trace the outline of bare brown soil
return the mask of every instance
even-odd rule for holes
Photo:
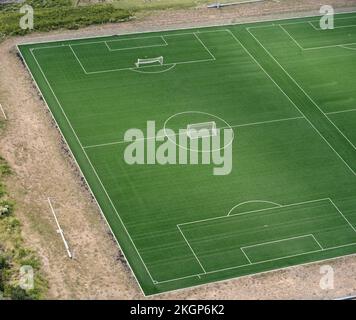
[[[7,181],[8,190],[17,203],[16,213],[23,225],[23,235],[28,246],[37,251],[43,263],[43,271],[49,282],[48,299],[141,299],[143,296],[109,230],[76,167],[45,105],[25,68],[16,54],[15,44],[23,42],[39,41],[110,34],[184,27],[254,20],[281,17],[317,14],[320,7],[325,1],[286,1],[269,1],[263,4],[254,4],[220,10],[197,9],[154,12],[129,22],[113,25],[95,26],[76,31],[59,31],[46,34],[34,34],[21,38],[6,39],[0,46],[0,100],[9,118],[6,128],[0,138],[0,154],[6,158],[15,172]],[[337,259],[327,263],[335,269],[335,288],[331,290],[322,290],[319,285],[321,264],[315,264],[222,282],[161,295],[153,298],[208,299],[299,299],[331,298],[356,293],[356,256]],[[56,229],[54,220],[47,201],[48,196],[52,198],[58,217],[74,255],[73,261],[68,258]],[[356,0],[329,0],[328,3],[347,10],[356,9]]]

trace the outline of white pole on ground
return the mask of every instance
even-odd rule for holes
[[[2,113],[5,120],[7,120],[7,117],[3,108],[0,102],[0,109]]]
[[[67,242],[64,236],[63,230],[61,228],[53,207],[50,198],[47,199],[52,212],[55,219],[56,224],[58,228],[58,233],[60,234],[64,244],[66,250],[69,257],[69,258],[73,259],[71,258],[73,257],[71,253]]]
[[[218,9],[224,7],[230,6],[241,5],[250,3],[261,2],[266,1],[264,0],[246,0],[242,1],[232,2],[225,3],[221,3],[217,2],[207,6],[209,8],[216,8]]]

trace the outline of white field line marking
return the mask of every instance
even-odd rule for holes
[[[104,41],[105,45],[109,51],[113,51],[112,50],[108,45],[106,40],[105,43]]]
[[[322,250],[324,250],[323,246],[322,246],[318,240],[317,240],[313,234],[311,234],[311,235],[315,241],[321,249]]]
[[[0,105],[0,109],[2,113],[5,120],[7,120],[7,117],[5,112],[3,108],[1,102]]]
[[[158,74],[170,71],[171,70],[176,67],[176,62],[169,67],[167,69],[156,71],[147,71],[147,69],[141,70],[140,69],[144,68],[142,67],[138,68],[134,68],[130,69],[131,71],[139,73],[150,74]],[[161,67],[162,65],[161,66],[157,66],[157,67]]]
[[[340,45],[340,47],[348,50],[356,50],[356,48],[351,48],[350,46],[344,45]]]
[[[322,31],[322,29],[320,28],[315,27],[313,23],[319,23],[320,25],[320,19],[316,20],[300,21],[293,22],[289,22],[283,23],[284,26],[293,25],[304,24],[308,24],[314,29],[318,31]],[[294,20],[292,18],[289,18],[285,19],[281,19],[269,20],[257,21],[261,23],[270,22],[283,21]],[[273,23],[269,25],[254,26],[248,27],[251,29],[258,28],[262,28],[276,26],[282,24],[277,24]],[[338,17],[335,20],[336,23],[339,20],[351,19],[355,19],[355,17],[351,17],[350,16],[346,17]],[[356,26],[356,25],[347,25],[343,26],[334,26],[334,29],[340,29],[345,28],[352,27]],[[295,18],[294,19],[296,19],[317,18],[318,16],[307,16],[303,17]],[[248,24],[257,23],[255,22],[246,22],[244,23],[238,23],[238,25],[241,24]],[[339,13],[341,14],[337,14],[335,15],[348,14],[346,13]],[[319,16],[321,18],[323,16]]]
[[[214,60],[216,60],[215,56],[211,53],[211,52],[203,42],[198,36],[197,33],[193,32],[195,33],[193,33],[196,39],[198,40],[208,53],[213,59]]]
[[[331,45],[321,46],[310,47],[306,48],[301,45],[300,44],[283,26],[287,25],[289,24],[279,24],[278,26],[287,34],[300,49],[304,51],[317,50],[331,48],[335,48],[340,47],[342,48],[348,45],[354,45],[356,44],[355,42],[339,44],[335,45]],[[247,28],[247,30],[251,33],[249,30],[254,28],[252,27]],[[263,26],[260,26],[260,28],[263,28]],[[267,27],[271,27],[271,24],[270,26]]]
[[[263,45],[248,29],[246,29],[254,38],[263,48],[278,65],[284,72],[298,87],[304,94],[318,109],[326,118],[337,130],[356,151],[356,149],[355,145],[346,137],[346,136],[335,124],[324,112],[315,101],[299,84],[291,75],[278,61],[270,52],[270,51],[266,49]]]
[[[291,35],[282,25],[279,25],[279,26],[290,38],[301,50],[303,50],[305,49],[301,46],[300,45]]]
[[[329,115],[342,113],[355,112],[356,110],[356,109],[348,109],[347,110],[335,111],[331,112],[327,112],[325,113]]]
[[[280,242],[283,242],[296,239],[303,238],[311,237],[314,241],[320,248],[322,250],[324,250],[322,246],[320,244],[316,239],[313,234],[307,234],[309,235],[304,235],[287,238],[271,241],[264,242],[252,245],[244,246],[240,248],[251,264],[254,264],[248,256],[248,255],[245,251],[245,249],[272,244]],[[310,253],[310,251],[308,251],[304,253]],[[315,250],[310,250],[313,252],[315,252]]]
[[[335,124],[327,115],[328,114],[333,114],[331,113],[325,113],[316,103],[292,77],[282,66],[278,63],[294,82],[305,94],[318,108],[334,126],[345,139],[351,144],[354,149],[356,149],[355,145],[349,140],[346,136]],[[321,47],[307,48],[303,48],[293,37],[282,25],[278,25],[293,41],[300,49],[305,50],[311,50],[323,48],[332,47],[341,47],[347,49],[356,50],[356,49],[344,47],[346,46],[344,45],[327,46]]]
[[[88,74],[88,73],[82,64],[80,60],[73,49],[71,45],[69,45],[69,47],[73,54],[75,58],[81,67],[84,73],[87,74]]]
[[[312,21],[309,21],[308,24],[315,30],[321,30],[316,27],[314,25]],[[320,21],[319,20],[319,22],[320,22]]]
[[[160,65],[161,66],[166,66],[190,64],[206,62],[211,62],[215,60],[211,59],[202,59],[200,60],[193,60],[189,61],[177,62],[168,63]],[[88,74],[97,74],[113,72],[126,71],[134,71],[138,69],[137,67],[128,67],[128,68],[108,69],[109,70],[93,71],[86,73]],[[157,67],[157,65],[144,65],[146,66],[141,66],[140,69],[145,69]]]
[[[111,40],[112,39],[97,41],[90,41],[78,43],[64,44],[52,45],[36,47],[32,48],[34,49],[47,49],[63,47],[70,46],[68,45],[75,46],[79,46],[97,44],[105,44],[105,42],[117,42],[121,41],[140,40],[145,39],[156,38],[171,37],[176,36],[193,35],[194,31],[189,33],[185,33],[169,34],[153,36],[145,37],[141,37],[127,38]],[[67,39],[67,40],[54,41],[50,41],[44,42],[44,44],[49,43],[70,41],[71,39]],[[126,50],[135,49],[138,47],[130,47],[121,50]],[[96,38],[107,38],[111,36],[99,36],[97,37],[93,37]],[[75,39],[71,40],[89,39],[93,39],[91,38],[79,38]],[[164,42],[168,44],[165,39],[164,38]],[[116,49],[111,49],[112,51],[116,51]]]
[[[318,23],[320,26],[320,18],[324,17],[322,16],[308,16],[310,17],[305,17],[300,19],[310,18],[314,18],[319,17],[319,19],[317,20],[313,20],[315,19],[301,21],[289,22],[283,23],[283,25],[291,25],[304,24],[308,24],[312,26],[315,30],[317,30],[321,31],[323,29],[318,28],[313,25],[313,23]],[[355,16],[349,16],[345,17],[336,17],[335,21],[334,19],[335,24],[334,29],[343,28],[350,27],[348,26],[353,26],[355,25],[338,26],[336,25],[339,20],[355,19]],[[282,21],[278,19],[279,20],[272,20],[269,22],[276,21]],[[293,20],[291,19],[283,19],[286,20]],[[342,14],[336,14],[336,16],[340,15]],[[349,12],[352,13],[356,13],[354,12]]]
[[[314,241],[320,248],[320,250],[314,250],[302,253],[303,254],[307,254],[309,253],[323,251],[324,249],[316,239],[313,234],[307,234],[309,235],[304,235],[287,238],[271,241],[269,241],[252,245],[249,245],[240,247],[241,250],[244,255],[251,265],[258,263],[262,263],[260,262],[252,262],[248,255],[247,254],[244,250],[250,248],[275,243],[287,241],[300,238],[311,237]],[[203,267],[195,252],[192,248],[189,242],[184,235],[184,234],[178,224],[177,226],[184,239],[191,250],[194,256],[203,270],[205,274],[209,273]],[[299,255],[300,254],[295,254],[297,255],[293,255],[285,256],[277,258],[265,260],[262,262],[267,262],[282,259]],[[243,266],[245,265],[240,265]],[[198,274],[201,275],[203,274]]]
[[[179,226],[178,224],[177,227],[180,232],[186,243],[190,249],[194,256],[201,268],[204,272],[205,274],[206,272],[206,270],[204,268],[202,264],[198,258],[195,252],[191,246],[188,240],[187,239]]]
[[[321,249],[319,250],[311,251],[304,253],[273,259],[247,264],[232,267],[224,268],[206,272],[205,275],[209,274],[214,273],[221,272],[233,269],[235,269],[251,265],[260,264],[267,262],[289,258],[304,255],[315,253],[323,251],[328,251],[340,248],[356,245],[356,243],[351,243],[327,248],[323,248],[319,242],[315,237],[315,236],[311,234],[315,241]],[[351,224],[347,219],[341,212],[333,202],[330,198],[326,198],[322,199],[314,200],[310,201],[302,202],[295,204],[290,204],[293,205],[301,204],[320,201],[327,201],[331,202],[337,211],[342,215],[346,222],[350,225],[352,229],[356,232],[355,228]],[[316,260],[312,262],[302,264],[298,264],[282,268],[274,269],[274,271],[279,270],[288,269],[294,267],[313,264],[318,262],[320,263],[324,261],[328,261],[338,259],[339,257],[332,258],[321,260]],[[205,274],[192,274],[194,275],[187,276],[180,278],[176,278],[168,280],[157,282],[160,283],[165,283],[182,280],[183,279],[195,277],[204,275]],[[251,213],[260,211],[262,210],[256,210],[254,211],[242,213],[243,214]],[[199,220],[196,222],[211,220],[215,218],[209,219]],[[263,274],[271,271],[265,271],[264,272],[260,272],[257,274]],[[261,209],[264,210],[269,210],[274,208]],[[346,255],[349,256],[353,256],[356,254]],[[251,260],[247,257],[246,257],[249,261]],[[285,206],[290,206],[289,204]],[[179,225],[185,225],[184,224]]]
[[[166,66],[190,64],[215,61],[212,59],[202,59],[200,60],[195,60],[179,62],[174,62],[166,64],[162,64],[161,66]],[[116,69],[101,71],[90,72],[90,74],[100,73],[111,72],[122,71],[129,70],[133,71],[135,69],[139,69],[137,68],[124,68],[122,69]],[[148,65],[140,67],[140,69],[153,68],[158,66],[152,65]]]
[[[106,47],[108,51],[111,51],[111,49],[108,45],[107,41],[104,41]]]
[[[233,210],[234,210],[238,207],[246,204],[253,203],[266,203],[274,205],[276,207],[282,207],[283,205],[270,201],[262,200],[252,200],[248,201],[242,202],[236,205],[228,212],[227,216],[229,216]]]
[[[296,254],[283,257],[279,258],[271,259],[258,262],[254,262],[250,264],[246,264],[235,266],[208,271],[204,274],[205,273],[196,274],[192,274],[192,275],[179,278],[175,278],[167,280],[157,282],[158,284],[165,283],[182,280],[188,278],[202,276],[217,273],[240,268],[248,266],[262,264],[268,262],[276,261],[310,254],[315,253],[328,251],[337,249],[356,245],[356,241],[355,243],[351,243],[343,245],[313,251],[309,251],[305,253]],[[341,256],[338,257],[328,258],[327,259],[317,260],[311,262],[292,265],[287,267],[277,268],[269,271],[265,271],[254,273],[257,274],[261,274],[268,273],[272,271],[282,270],[289,269],[295,267],[302,266],[334,260],[339,259]],[[347,256],[355,256],[355,252],[354,254],[344,255]]]
[[[151,274],[138,250],[120,216],[109,195],[95,169],[92,163],[84,149],[65,112],[62,106],[54,92],[52,87],[49,82],[32,50],[30,51],[32,55],[48,86],[53,95],[65,118],[85,156],[100,184],[105,194],[118,218],[134,248],[152,282],[152,283],[156,283]],[[96,202],[116,241],[124,256],[125,254],[121,247],[119,243],[98,202],[95,196],[78,163],[73,153],[71,153],[76,162],[79,169],[87,184],[90,189],[93,196]],[[129,265],[132,272],[133,273],[142,292],[145,295],[140,283],[137,279],[128,259],[125,257],[125,258]],[[61,134],[67,143],[68,147],[69,145],[64,135],[61,130]],[[37,87],[43,98],[45,97],[42,93],[38,86]],[[27,64],[26,65],[33,78],[33,76]],[[47,108],[51,111],[47,102],[46,101]],[[52,116],[55,120],[55,118],[52,112]]]
[[[302,116],[298,116],[296,117],[284,118],[280,119],[270,120],[257,122],[242,124],[234,125],[230,127],[241,127],[252,126],[264,124],[268,124],[272,123],[288,121],[301,119],[305,119],[306,118]]]
[[[246,214],[257,213],[265,211],[269,211],[274,209],[276,210],[290,207],[302,205],[312,203],[326,201],[330,201],[329,198],[322,198],[320,199],[312,200],[301,202],[284,205],[283,205],[276,207],[272,207],[254,210],[248,211],[243,212],[235,214],[225,215],[222,216],[209,218],[191,221],[190,222],[180,223],[179,226],[194,224],[209,221],[221,219],[228,219],[232,217],[246,215]]]
[[[163,44],[150,45],[142,46],[130,47],[124,48],[112,49],[109,45],[109,43],[121,41],[122,41],[125,39],[111,40],[104,41],[106,46],[107,47],[109,51],[122,51],[129,50],[140,49],[156,47],[161,47],[168,46],[168,44],[164,37],[165,36],[158,36],[156,37],[145,37],[148,38],[160,38],[163,40]],[[129,41],[135,39],[126,39]],[[146,39],[144,38],[139,38],[142,39]]]
[[[108,44],[108,42],[114,42],[112,41],[105,41],[105,44],[107,48],[110,52],[121,51],[129,50],[140,49],[150,48],[157,47],[164,47],[169,45],[167,43],[154,45],[140,46],[135,47],[125,48],[112,49]]]
[[[313,237],[313,235],[311,234],[306,234],[308,235],[303,235],[286,238],[281,239],[277,240],[269,241],[255,244],[251,245],[244,246],[240,247],[244,249],[251,248],[265,245],[270,244],[287,241],[302,238],[309,237]]]
[[[300,116],[300,117],[283,118],[283,119],[270,120],[258,122],[242,124],[234,125],[229,126],[233,128],[252,126],[271,123],[288,121],[295,120],[304,119],[306,118]],[[130,141],[129,141],[119,140],[121,141],[116,141],[107,143],[99,144],[84,146],[84,148],[91,148],[102,147],[119,144],[130,143]],[[177,133],[176,134],[159,136],[156,138],[163,138],[169,136],[178,136],[181,134]],[[154,139],[157,137],[151,137],[147,138],[138,139],[134,141],[141,141]],[[218,129],[227,129],[230,127],[222,127]]]
[[[314,129],[322,138],[329,146],[339,157],[354,175],[356,175],[356,174],[353,170],[341,156],[331,145],[319,131],[312,123],[304,114],[294,102],[284,91],[274,80],[269,74],[254,57],[237,38],[234,34],[230,31],[233,36],[235,39],[244,49],[256,63],[266,74],[272,81],[281,91],[295,107],[304,117]],[[269,53],[255,36],[250,32],[248,28],[246,30],[250,33],[253,38],[261,45],[272,58],[276,61],[274,57]],[[330,118],[329,121],[331,121]],[[336,128],[335,124],[334,125]]]
[[[284,23],[284,25],[288,24],[307,23],[304,19],[311,18],[319,18],[319,20],[314,20],[319,22],[322,17],[320,14],[319,16],[314,14],[315,15],[296,16],[280,18],[245,21],[234,23],[228,22],[230,23],[211,24],[201,25],[194,28],[190,27],[170,28],[158,30],[153,30],[137,31],[129,32],[118,34],[110,34],[85,37],[76,37],[66,38],[59,40],[48,40],[38,41],[40,40],[26,42],[17,44],[17,47],[23,45],[37,45],[43,43],[56,43],[66,41],[73,41],[88,40],[102,38],[107,38],[115,36],[123,36],[137,35],[157,33],[166,32],[170,32],[180,30],[184,31],[193,29],[197,30],[203,28],[210,28],[225,27],[252,24],[271,22],[281,21],[298,20],[304,20],[290,23]],[[349,19],[354,17],[350,15],[356,12],[356,11],[347,11],[345,12],[339,12],[335,13],[338,19]],[[215,31],[203,31],[206,32],[215,32],[220,31],[220,29]],[[346,17],[338,17],[343,15],[349,15]],[[132,39],[133,38],[125,38],[121,40]],[[39,36],[38,39],[42,39]],[[77,44],[71,44],[74,45],[79,45]]]
[[[274,24],[273,24],[258,26],[253,26],[246,28],[247,30],[263,28],[278,27],[280,27],[293,41],[300,49],[304,51],[317,50],[325,49],[330,48],[335,48],[339,47],[347,49],[352,49],[345,46],[354,45],[356,44],[355,42],[339,44],[335,45],[331,45],[312,47],[306,48],[300,45],[300,44],[283,26],[293,25],[298,24],[304,24],[307,22],[297,22],[295,23]],[[321,31],[321,30],[322,29],[318,30]],[[341,28],[343,27],[338,27]]]
[[[311,235],[320,248],[320,250],[316,250],[310,251],[304,253],[286,256],[278,258],[271,259],[258,262],[253,262],[249,264],[240,265],[231,267],[208,271],[205,274],[208,275],[208,274],[220,272],[252,265],[258,264],[290,258],[319,252],[324,251],[328,251],[340,248],[356,245],[356,243],[351,243],[332,247],[324,248],[314,236],[315,235]],[[352,225],[336,206],[330,198],[319,199],[292,204],[288,205],[284,205],[283,207],[293,206],[301,204],[323,201],[327,201],[332,204],[334,208],[338,211],[356,233],[356,229]],[[229,218],[235,215],[231,215],[229,216],[225,216],[206,219],[199,220],[191,222],[178,224],[181,226],[188,224],[192,224],[201,222],[223,218]],[[274,209],[279,209],[282,207],[275,207],[273,208],[268,208],[264,209],[245,212],[236,215],[236,216]],[[317,260],[313,262],[304,264],[300,264],[294,265],[295,266],[302,265],[307,265],[312,263],[325,261],[330,260],[337,259],[338,257],[327,259],[321,260]],[[176,279],[167,280],[157,283],[162,283],[174,281],[181,280],[181,278],[174,278]],[[194,274],[189,276],[183,277],[186,278],[200,276],[204,274]],[[293,266],[281,268],[275,270],[287,269]],[[245,246],[244,248],[249,246]]]
[[[249,264],[253,264],[248,256],[244,250],[242,246],[240,249],[246,258],[248,260]]]
[[[328,198],[331,203],[339,213],[340,213],[343,218],[353,230],[356,234],[356,229],[351,223],[339,209],[336,205],[332,200],[333,199]]]
[[[346,43],[335,45],[320,46],[318,47],[303,48],[304,51],[316,50],[332,48],[342,48],[347,49],[343,47],[346,47],[344,46],[355,45],[356,43],[356,42],[352,42],[350,43]]]
[[[87,75],[93,74],[97,74],[113,72],[126,71],[136,71],[139,69],[147,69],[157,67],[157,65],[149,65],[141,66],[140,68],[134,67],[121,68],[104,70],[87,72],[83,67],[82,65],[81,65],[83,69]],[[193,60],[189,61],[177,62],[168,63],[160,65],[162,68],[162,66],[166,66],[170,67],[178,65],[190,64],[206,62],[211,62],[216,60],[210,59],[202,59],[200,60]]]
[[[64,244],[66,250],[68,255],[68,257],[72,259],[73,257],[70,251],[69,246],[65,238],[64,233],[60,225],[58,220],[54,209],[51,202],[50,198],[47,198],[47,200],[48,202],[53,215],[58,229],[57,230],[57,231],[60,235]]]
[[[338,26],[334,26],[333,30],[334,29],[340,29],[345,28],[356,27],[355,23],[350,25]],[[313,23],[314,22],[317,22],[317,21],[310,22],[312,21],[310,21],[309,20],[309,25],[311,25],[314,29],[315,30],[320,31],[324,30],[319,27],[315,27]],[[335,21],[335,25],[337,21],[337,20],[346,19],[348,18],[340,18],[336,20]]]
[[[155,65],[151,65],[143,66],[139,68],[135,67],[129,67],[113,69],[94,71],[89,72],[85,68],[73,48],[73,46],[76,46],[88,44],[88,45],[93,44],[104,43],[109,51],[118,51],[111,48],[107,45],[106,41],[95,41],[97,42],[92,42],[76,44],[64,44],[56,46],[49,46],[37,47],[30,49],[33,50],[50,49],[54,48],[63,47],[69,47],[71,50],[75,58],[80,65],[82,69],[86,75],[112,72],[125,71],[137,71],[138,69],[151,68],[156,67]],[[173,68],[173,66],[187,64],[199,63],[204,62],[215,61],[216,59],[214,56],[196,34],[194,31],[190,33],[183,33],[167,35],[161,36],[164,40],[167,45],[169,45],[163,37],[169,37],[186,35],[190,35],[194,36],[209,54],[213,59],[206,59],[194,60],[178,62],[174,62],[167,64],[162,64],[162,66],[168,66],[172,67],[169,70]],[[145,38],[151,38],[150,36]],[[140,39],[139,37],[135,39]],[[112,41],[117,41],[116,39]],[[164,72],[169,71],[165,70]],[[141,38],[144,39],[145,37]],[[129,40],[131,39],[126,39]]]
[[[332,146],[326,139],[313,124],[304,114],[294,102],[284,91],[273,79],[268,73],[261,65],[252,55],[242,44],[234,35],[235,38],[246,51],[253,59],[257,64],[268,76],[277,86],[281,91],[295,107],[304,117],[313,128],[328,145],[338,156],[344,163],[353,174],[354,175],[356,175],[356,173],[347,163],[341,156]],[[246,29],[254,39],[258,42],[277,64],[280,64],[276,60],[254,35],[250,32],[248,28]],[[330,119],[324,114],[329,120],[332,123]],[[282,70],[284,70],[282,66],[281,65]],[[318,106],[317,107],[320,109]],[[334,125],[336,128],[335,124]]]

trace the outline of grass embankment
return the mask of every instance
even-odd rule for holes
[[[75,29],[94,24],[101,24],[111,22],[118,22],[127,20],[132,17],[132,13],[126,9],[117,8],[110,4],[99,4],[83,6],[74,6],[70,0],[51,0],[47,1],[37,0],[26,0],[25,3],[32,6],[34,10],[34,31],[47,31],[64,28],[67,29]],[[18,4],[0,5],[0,37],[11,35],[22,35],[31,31],[20,29],[19,22],[22,15],[19,10],[24,3]]]
[[[18,219],[14,216],[15,203],[10,197],[6,190],[4,182],[4,178],[11,174],[10,168],[4,159],[0,155],[0,299],[10,299],[19,300],[38,299],[43,298],[47,288],[47,284],[40,272],[40,263],[35,253],[25,247],[23,239],[21,235],[21,224]],[[21,273],[20,269],[24,266],[32,266],[34,273],[34,285],[33,289],[25,290],[20,286]],[[0,131],[4,124],[0,120]]]

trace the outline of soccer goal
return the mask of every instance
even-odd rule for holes
[[[161,57],[151,58],[147,58],[141,59],[139,58],[135,64],[138,69],[141,65],[148,65],[158,63],[161,65],[163,65],[164,60],[163,56],[159,56]]]
[[[215,121],[211,121],[211,122],[198,123],[192,124],[188,124],[187,127],[187,134],[190,139],[203,138],[207,137],[216,136],[217,134],[217,129]]]

